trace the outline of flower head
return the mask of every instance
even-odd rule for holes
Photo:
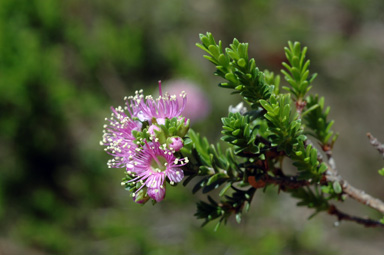
[[[176,95],[170,96],[168,93],[162,94],[161,85],[161,81],[159,81],[159,91],[160,95],[156,100],[151,96],[146,96],[144,100],[143,94],[139,92],[133,97],[127,97],[131,101],[127,102],[127,107],[130,111],[131,115],[138,117],[142,121],[147,121],[151,123],[153,118],[155,118],[158,124],[163,125],[166,118],[171,119],[175,117],[179,117],[184,109],[187,101],[186,94],[184,91],[179,94],[182,99],[182,103],[180,106]]]
[[[173,153],[180,150],[183,146],[183,139],[189,127],[189,121],[180,115],[186,105],[186,97],[185,93],[180,93],[183,100],[182,105],[178,102],[176,96],[163,95],[161,89],[161,83],[159,82],[160,97],[155,100],[150,96],[144,98],[142,90],[135,92],[135,96],[126,98],[126,106],[124,110],[123,107],[111,108],[112,113],[111,117],[106,119],[109,123],[104,126],[103,137],[100,144],[106,146],[105,151],[114,157],[108,161],[108,167],[119,168],[126,168],[127,174],[122,184],[133,193],[135,202],[144,204],[151,198],[158,202],[165,198],[165,186],[167,180],[172,185],[179,182],[183,179],[184,174],[180,167],[184,165],[188,162],[187,158],[180,160]]]
[[[147,195],[158,202],[164,199],[165,193],[166,178],[168,178],[171,184],[178,183],[183,179],[184,175],[183,171],[180,167],[184,165],[188,162],[188,158],[180,159],[176,158],[173,153],[158,143],[151,143],[145,142],[145,144],[137,154],[136,154],[131,163],[127,168],[128,172],[136,177],[130,181],[142,182],[142,186],[135,192],[139,192],[142,188],[147,187]]]
[[[183,116],[190,119],[191,123],[195,123],[204,120],[211,112],[211,108],[212,108],[210,100],[207,96],[205,91],[203,91],[199,85],[191,81],[185,80],[172,80],[174,81],[167,82],[166,85],[168,93],[173,94],[180,94],[181,91],[185,91],[188,96],[188,101],[183,112]],[[181,104],[181,98],[178,98],[178,100]]]
[[[168,147],[173,151],[179,151],[183,146],[183,140],[179,137],[171,137],[167,139]]]
[[[125,167],[131,160],[133,156],[138,145],[134,142],[135,138],[132,133],[132,131],[140,131],[142,127],[141,123],[133,120],[125,114],[121,107],[115,108],[111,107],[112,113],[111,118],[105,120],[109,121],[109,125],[104,125],[103,137],[100,144],[106,146],[105,150],[115,158],[108,160],[108,166],[116,168]]]

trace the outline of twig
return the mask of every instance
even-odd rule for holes
[[[300,100],[296,101],[295,107],[296,105],[296,111],[298,114],[298,119],[301,119],[302,117],[302,112],[305,107],[307,104],[306,100],[298,99]]]
[[[335,181],[339,182],[342,188],[344,193],[353,199],[378,211],[384,214],[384,202],[379,199],[375,198],[368,194],[363,191],[356,188],[351,185],[339,175],[333,175],[329,168],[327,171],[326,177],[327,181],[331,182],[335,182]]]
[[[354,216],[352,216],[342,212],[335,207],[337,206],[331,205],[330,206],[327,212],[331,215],[335,215],[338,219],[340,221],[344,220],[348,221],[352,221],[365,226],[366,227],[384,227],[384,223],[383,225],[381,222],[370,219],[366,219]]]
[[[323,146],[321,147],[325,154],[326,154],[328,162],[332,170],[333,169],[335,173],[336,175],[337,173],[336,168],[336,164],[334,159],[333,158],[332,154],[332,150],[328,147]],[[319,162],[324,162],[323,155],[319,152],[321,151],[317,151],[317,158]],[[305,147],[309,145],[310,145],[313,147],[315,147],[313,143],[310,139],[308,139],[304,141],[304,143]]]
[[[383,157],[384,159],[384,144],[381,144],[372,134],[368,133],[367,134],[367,135],[370,141],[371,145],[379,151]]]
[[[304,180],[298,180],[297,177],[293,176],[283,176],[273,177],[266,174],[266,175],[261,176],[257,181],[255,177],[256,176],[249,176],[248,179],[249,184],[255,188],[262,188],[266,186],[266,184],[272,184],[279,185],[282,190],[286,188],[293,189],[302,188],[300,187],[308,186],[312,184],[310,181]]]
[[[331,167],[335,172],[337,175],[336,164],[336,163],[332,155],[332,150],[330,149],[326,150],[324,150],[325,153],[328,159],[328,162]]]
[[[351,185],[345,180],[342,177],[338,172],[336,168],[336,164],[332,156],[332,150],[328,149],[327,151],[323,149],[328,159],[328,162],[326,162],[322,159],[321,155],[322,154],[318,155],[318,160],[326,164],[328,169],[325,173],[325,177],[328,182],[339,182],[342,188],[344,194],[348,195],[351,198],[378,211],[384,214],[384,202],[379,199],[375,198],[368,194],[363,191],[356,188]],[[382,148],[383,152],[384,154],[384,148]],[[309,144],[312,141],[308,141]]]

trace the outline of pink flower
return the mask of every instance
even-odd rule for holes
[[[133,198],[134,202],[140,204],[145,204],[150,198],[147,193],[147,189],[145,186],[144,188],[135,193],[134,192],[135,196]]]
[[[159,81],[159,89],[160,95],[156,100],[149,96],[144,98],[142,90],[135,92],[135,96],[126,98],[126,106],[124,110],[123,107],[111,108],[112,112],[110,119],[105,119],[110,122],[104,126],[103,137],[100,144],[106,146],[105,151],[114,157],[108,161],[108,167],[119,168],[126,168],[128,174],[127,181],[122,183],[133,193],[135,202],[144,204],[151,198],[158,202],[165,198],[165,191],[166,180],[172,185],[181,181],[184,177],[184,173],[180,167],[188,163],[188,158],[181,159],[177,158],[172,154],[184,147],[182,138],[186,133],[189,127],[189,120],[185,120],[181,115],[186,105],[186,97],[185,93],[181,92],[182,103],[179,103],[176,96],[171,96],[167,94],[162,95],[161,84]],[[173,120],[169,122],[171,133],[164,131],[160,125],[164,125],[167,119],[172,119],[177,118],[178,122]]]
[[[105,119],[109,121],[109,125],[104,125],[103,136],[102,140],[99,144],[106,146],[105,151],[115,157],[107,162],[109,168],[113,167],[114,168],[126,167],[130,162],[136,152],[134,151],[137,149],[138,145],[134,143],[135,138],[132,133],[133,130],[140,131],[143,125],[140,122],[132,120],[129,116],[126,115],[121,107],[115,108],[111,107],[112,115],[110,119]]]
[[[188,96],[188,101],[183,112],[183,116],[190,119],[191,123],[195,123],[199,121],[204,120],[211,112],[211,103],[205,92],[196,84],[190,81],[186,80],[175,80],[166,83],[166,89],[169,94],[178,94],[183,90]],[[177,99],[181,102],[180,98]]]
[[[183,144],[183,140],[179,137],[171,137],[167,139],[168,147],[173,151],[178,151],[184,146]]]
[[[187,101],[186,94],[183,90],[179,95],[182,100],[180,105],[176,95],[170,96],[168,93],[162,94],[161,85],[161,81],[159,81],[159,92],[160,96],[156,99],[151,96],[146,96],[145,100],[141,90],[133,96],[127,98],[131,101],[127,102],[127,107],[131,114],[131,115],[137,117],[141,121],[147,121],[152,124],[152,119],[155,118],[158,124],[163,125],[166,118],[171,119],[175,117],[179,117],[184,109]]]
[[[153,124],[149,126],[148,129],[148,134],[152,137],[150,138],[156,137],[155,129],[157,131],[161,131],[161,128],[154,124]]]
[[[138,193],[142,188],[147,187],[147,192],[148,196],[158,202],[164,199],[165,193],[166,177],[169,180],[171,185],[179,182],[183,179],[184,175],[183,171],[180,167],[188,163],[188,158],[180,159],[176,158],[171,151],[167,150],[163,145],[163,147],[158,143],[149,143],[145,142],[145,144],[139,152],[134,157],[127,169],[128,173],[136,177],[130,181],[142,182],[142,186],[135,192]]]

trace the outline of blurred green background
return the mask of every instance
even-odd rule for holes
[[[332,107],[331,117],[336,120],[335,130],[341,133],[334,152],[340,173],[355,185],[379,197],[384,198],[384,180],[377,175],[377,170],[384,166],[378,153],[370,147],[364,133],[369,131],[384,142],[384,2],[380,0],[295,1],[281,0],[164,0],[160,1],[136,0],[65,0],[0,0],[0,254],[243,254],[383,254],[383,230],[369,229],[343,222],[338,228],[333,227],[334,218],[324,213],[307,222],[310,210],[295,207],[296,201],[272,189],[267,195],[257,195],[251,209],[240,225],[232,222],[215,233],[212,224],[200,229],[201,223],[193,217],[197,197],[191,195],[191,187],[184,188],[180,185],[167,191],[167,199],[156,206],[149,204],[142,207],[133,203],[128,193],[120,186],[123,170],[106,168],[107,157],[99,143],[105,118],[109,115],[109,106],[122,105],[122,98],[142,88],[149,94],[156,89],[158,80],[186,79],[199,85],[211,100],[212,110],[209,120],[194,123],[193,128],[216,142],[221,128],[220,116],[226,115],[229,104],[236,104],[240,99],[217,87],[220,80],[212,75],[214,68],[202,58],[203,52],[195,46],[199,33],[211,32],[227,46],[234,37],[250,44],[250,53],[260,68],[278,72],[284,59],[283,48],[288,40],[297,40],[309,47],[308,54],[312,61],[311,70],[319,74],[312,91],[326,96],[326,103]],[[373,212],[354,203],[346,203],[341,207],[360,216],[381,217]]]

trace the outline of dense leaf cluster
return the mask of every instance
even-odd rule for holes
[[[319,98],[318,95],[310,95],[307,99],[307,105],[306,105],[308,113],[304,117],[304,121],[308,128],[308,133],[314,137],[320,142],[322,146],[327,146],[331,149],[338,136],[336,133],[336,136],[331,129],[334,123],[333,119],[330,122],[327,118],[330,111],[330,107],[324,108],[324,97]]]
[[[230,46],[223,51],[221,41],[217,45],[211,33],[207,33],[207,35],[200,35],[201,45],[199,42],[197,46],[207,52],[209,55],[203,56],[215,65],[217,69],[215,74],[227,80],[228,81],[219,84],[221,87],[234,89],[236,93],[240,93],[247,102],[251,104],[251,106],[256,108],[259,99],[268,99],[272,94],[274,87],[268,84],[265,80],[264,74],[256,67],[255,60],[248,57],[248,43],[241,43],[235,38]]]
[[[182,154],[189,156],[193,163],[185,169],[190,175],[186,182],[197,176],[202,176],[193,189],[194,193],[201,189],[206,193],[223,186],[219,194],[220,202],[216,201],[212,196],[208,196],[208,202],[202,201],[198,203],[196,216],[205,220],[204,224],[215,219],[219,219],[217,226],[226,221],[231,214],[235,214],[237,221],[240,221],[243,208],[248,208],[256,189],[264,189],[271,185],[278,185],[279,189],[288,192],[299,201],[298,205],[314,208],[316,213],[330,208],[329,199],[340,199],[341,187],[338,182],[331,183],[323,180],[327,167],[322,161],[321,152],[308,140],[307,133],[315,138],[326,152],[326,145],[330,150],[337,137],[331,130],[333,122],[328,120],[329,107],[324,109],[324,99],[311,95],[307,95],[317,74],[310,75],[308,68],[310,63],[306,58],[307,47],[302,48],[299,42],[289,43],[285,51],[287,62],[282,64],[286,69],[281,71],[289,85],[282,88],[291,93],[286,94],[279,92],[280,76],[266,70],[262,72],[256,67],[254,59],[248,58],[248,44],[234,40],[230,47],[223,49],[220,40],[217,45],[211,33],[200,35],[201,43],[196,45],[210,55],[203,56],[216,66],[216,74],[226,80],[218,86],[235,90],[252,108],[247,112],[239,111],[230,112],[227,117],[222,118],[223,127],[221,139],[226,142],[228,147],[225,154],[221,152],[220,146],[209,145],[208,141],[191,130],[189,134],[190,143],[182,150]],[[298,172],[295,176],[285,175],[282,163],[284,158],[290,158]]]
[[[220,139],[233,145],[234,145],[236,155],[241,152],[254,153],[260,153],[260,146],[264,145],[261,143],[258,145],[255,144],[257,136],[257,130],[259,129],[255,128],[255,124],[250,121],[250,115],[242,115],[238,113],[229,113],[228,117],[222,118],[223,128],[222,134],[223,132],[224,136]]]
[[[316,78],[317,74],[314,74],[309,77],[309,72],[308,68],[310,64],[310,60],[306,59],[307,46],[301,49],[301,44],[298,42],[293,43],[288,41],[288,47],[284,48],[286,57],[288,61],[288,63],[283,62],[282,65],[287,69],[281,71],[284,75],[286,80],[290,86],[285,86],[282,88],[292,93],[297,101],[301,101],[305,96],[305,95],[311,88],[310,83]]]

